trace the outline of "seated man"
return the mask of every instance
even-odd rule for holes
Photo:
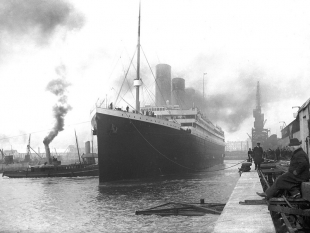
[[[256,193],[260,196],[269,199],[275,196],[279,190],[288,190],[292,197],[300,197],[300,187],[301,183],[309,180],[309,161],[308,156],[303,150],[300,145],[302,143],[296,138],[292,138],[294,139],[290,139],[289,147],[293,150],[293,154],[291,158],[288,172],[285,173],[277,178],[271,187],[267,189],[264,193]]]

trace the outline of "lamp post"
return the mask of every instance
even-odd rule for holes
[[[208,73],[203,73],[203,100],[204,98],[204,76]]]

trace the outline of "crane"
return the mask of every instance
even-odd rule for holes
[[[263,123],[263,128],[267,120],[266,118]]]
[[[27,147],[27,154],[26,155],[30,161],[31,156],[30,158],[31,154],[30,145],[31,138],[31,134],[29,134],[29,137]]]
[[[78,139],[77,141],[76,130],[75,132],[76,144],[78,153],[79,161],[81,165],[80,155],[79,152]]]

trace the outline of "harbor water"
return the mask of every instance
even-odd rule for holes
[[[135,210],[142,210],[169,202],[198,203],[202,198],[207,202],[226,203],[239,178],[238,168],[242,165],[232,166],[241,161],[226,160],[224,164],[213,167],[208,172],[204,172],[179,176],[165,176],[154,179],[133,180],[113,182],[99,185],[98,177],[60,178],[46,178],[12,179],[4,177],[0,177],[0,232],[132,232],[212,232],[215,223],[219,215],[208,214],[204,216],[174,216],[164,217],[153,215],[149,216],[135,215]]]

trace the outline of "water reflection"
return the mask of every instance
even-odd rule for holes
[[[210,232],[218,216],[208,215],[201,217],[174,216],[170,217],[148,216],[136,216],[134,211],[144,209],[170,202],[178,202],[197,203],[202,197],[207,202],[226,202],[239,177],[236,167],[225,170],[213,172],[190,174],[179,176],[167,176],[151,179],[112,182],[98,186],[99,181],[97,177],[67,178],[21,179],[0,179],[0,218],[3,232],[17,231],[22,232],[139,232],[200,232]],[[217,167],[220,169],[231,165],[232,161],[225,165]]]

